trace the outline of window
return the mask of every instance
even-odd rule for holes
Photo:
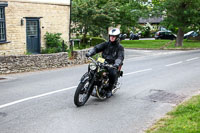
[[[6,40],[6,32],[5,19],[5,7],[1,7],[0,5],[0,42],[5,42]]]

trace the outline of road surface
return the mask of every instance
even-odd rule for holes
[[[157,120],[161,118],[177,104],[200,91],[200,50],[190,51],[162,51],[130,50],[126,50],[126,57],[123,68],[124,75],[120,80],[122,83],[121,89],[112,97],[104,101],[91,97],[88,101],[85,106],[78,108],[74,105],[73,100],[75,89],[79,82],[80,77],[87,71],[87,65],[83,65],[59,69],[45,71],[6,75],[1,75],[0,78],[5,78],[4,80],[0,80],[0,132],[3,133],[77,133],[134,133],[142,133]]]

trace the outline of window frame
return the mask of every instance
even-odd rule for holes
[[[3,29],[5,33],[4,32],[5,36],[4,34],[5,38],[2,40],[0,40],[0,43],[6,43],[7,41],[6,27],[6,22],[5,11],[5,7],[7,7],[7,3],[2,3],[4,4],[0,3],[0,9],[4,10],[3,11],[3,18],[1,19],[0,17],[0,22],[4,22],[3,23],[4,28]]]

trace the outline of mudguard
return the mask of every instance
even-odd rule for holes
[[[91,80],[88,88],[89,93],[88,93],[90,96],[93,90],[93,85],[95,78],[90,79],[90,75],[87,71],[81,78],[80,82],[83,83],[87,80]]]

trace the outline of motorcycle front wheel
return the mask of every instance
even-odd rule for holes
[[[84,82],[80,82],[76,90],[74,97],[74,104],[78,107],[82,106],[86,103],[90,96],[89,87],[90,83],[89,80],[85,80]]]

